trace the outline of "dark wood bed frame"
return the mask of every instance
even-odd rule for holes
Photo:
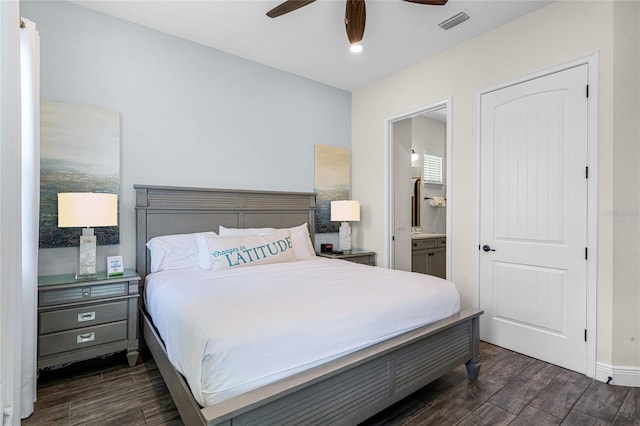
[[[143,305],[141,309],[143,338],[155,360],[185,424],[196,425],[337,424],[351,425],[357,424],[412,393],[465,362],[469,379],[476,379],[480,369],[479,346],[479,310],[467,310],[295,375],[205,408],[196,402],[183,376],[173,368],[168,360],[164,345]],[[301,193],[170,187],[135,185],[137,226],[136,241],[137,270],[143,281],[151,266],[145,244],[153,236],[216,230],[220,224],[227,227],[292,227],[308,222],[313,240],[316,206],[314,193]]]

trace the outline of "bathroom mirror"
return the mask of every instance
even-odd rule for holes
[[[415,177],[411,179],[412,184],[411,209],[411,227],[420,227],[420,208],[421,202],[420,193],[421,181],[420,177]]]

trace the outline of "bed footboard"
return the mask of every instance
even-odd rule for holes
[[[246,425],[287,424],[337,424],[352,425],[360,422],[407,396],[462,364],[466,364],[469,380],[477,379],[481,365],[479,355],[479,316],[483,312],[476,310],[468,310],[437,322],[312,369],[203,409],[196,403],[183,378],[168,362],[165,351],[148,317],[143,314],[144,334],[147,342],[185,424],[222,425],[241,424]]]

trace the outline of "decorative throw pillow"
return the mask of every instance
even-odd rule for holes
[[[284,230],[264,235],[224,236],[205,236],[210,257],[212,270],[220,270],[267,264],[297,261],[293,248],[290,231]]]
[[[227,228],[223,226],[219,226],[219,235],[263,235],[282,230],[289,230],[291,233],[291,239],[295,255],[298,260],[307,260],[315,258],[315,250],[311,241],[307,224],[306,222],[298,226],[290,228],[283,228],[279,229],[273,228]]]

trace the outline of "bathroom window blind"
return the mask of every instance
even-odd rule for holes
[[[426,154],[424,154],[423,159],[423,179],[425,183],[429,183],[442,184],[443,182],[442,157]]]

